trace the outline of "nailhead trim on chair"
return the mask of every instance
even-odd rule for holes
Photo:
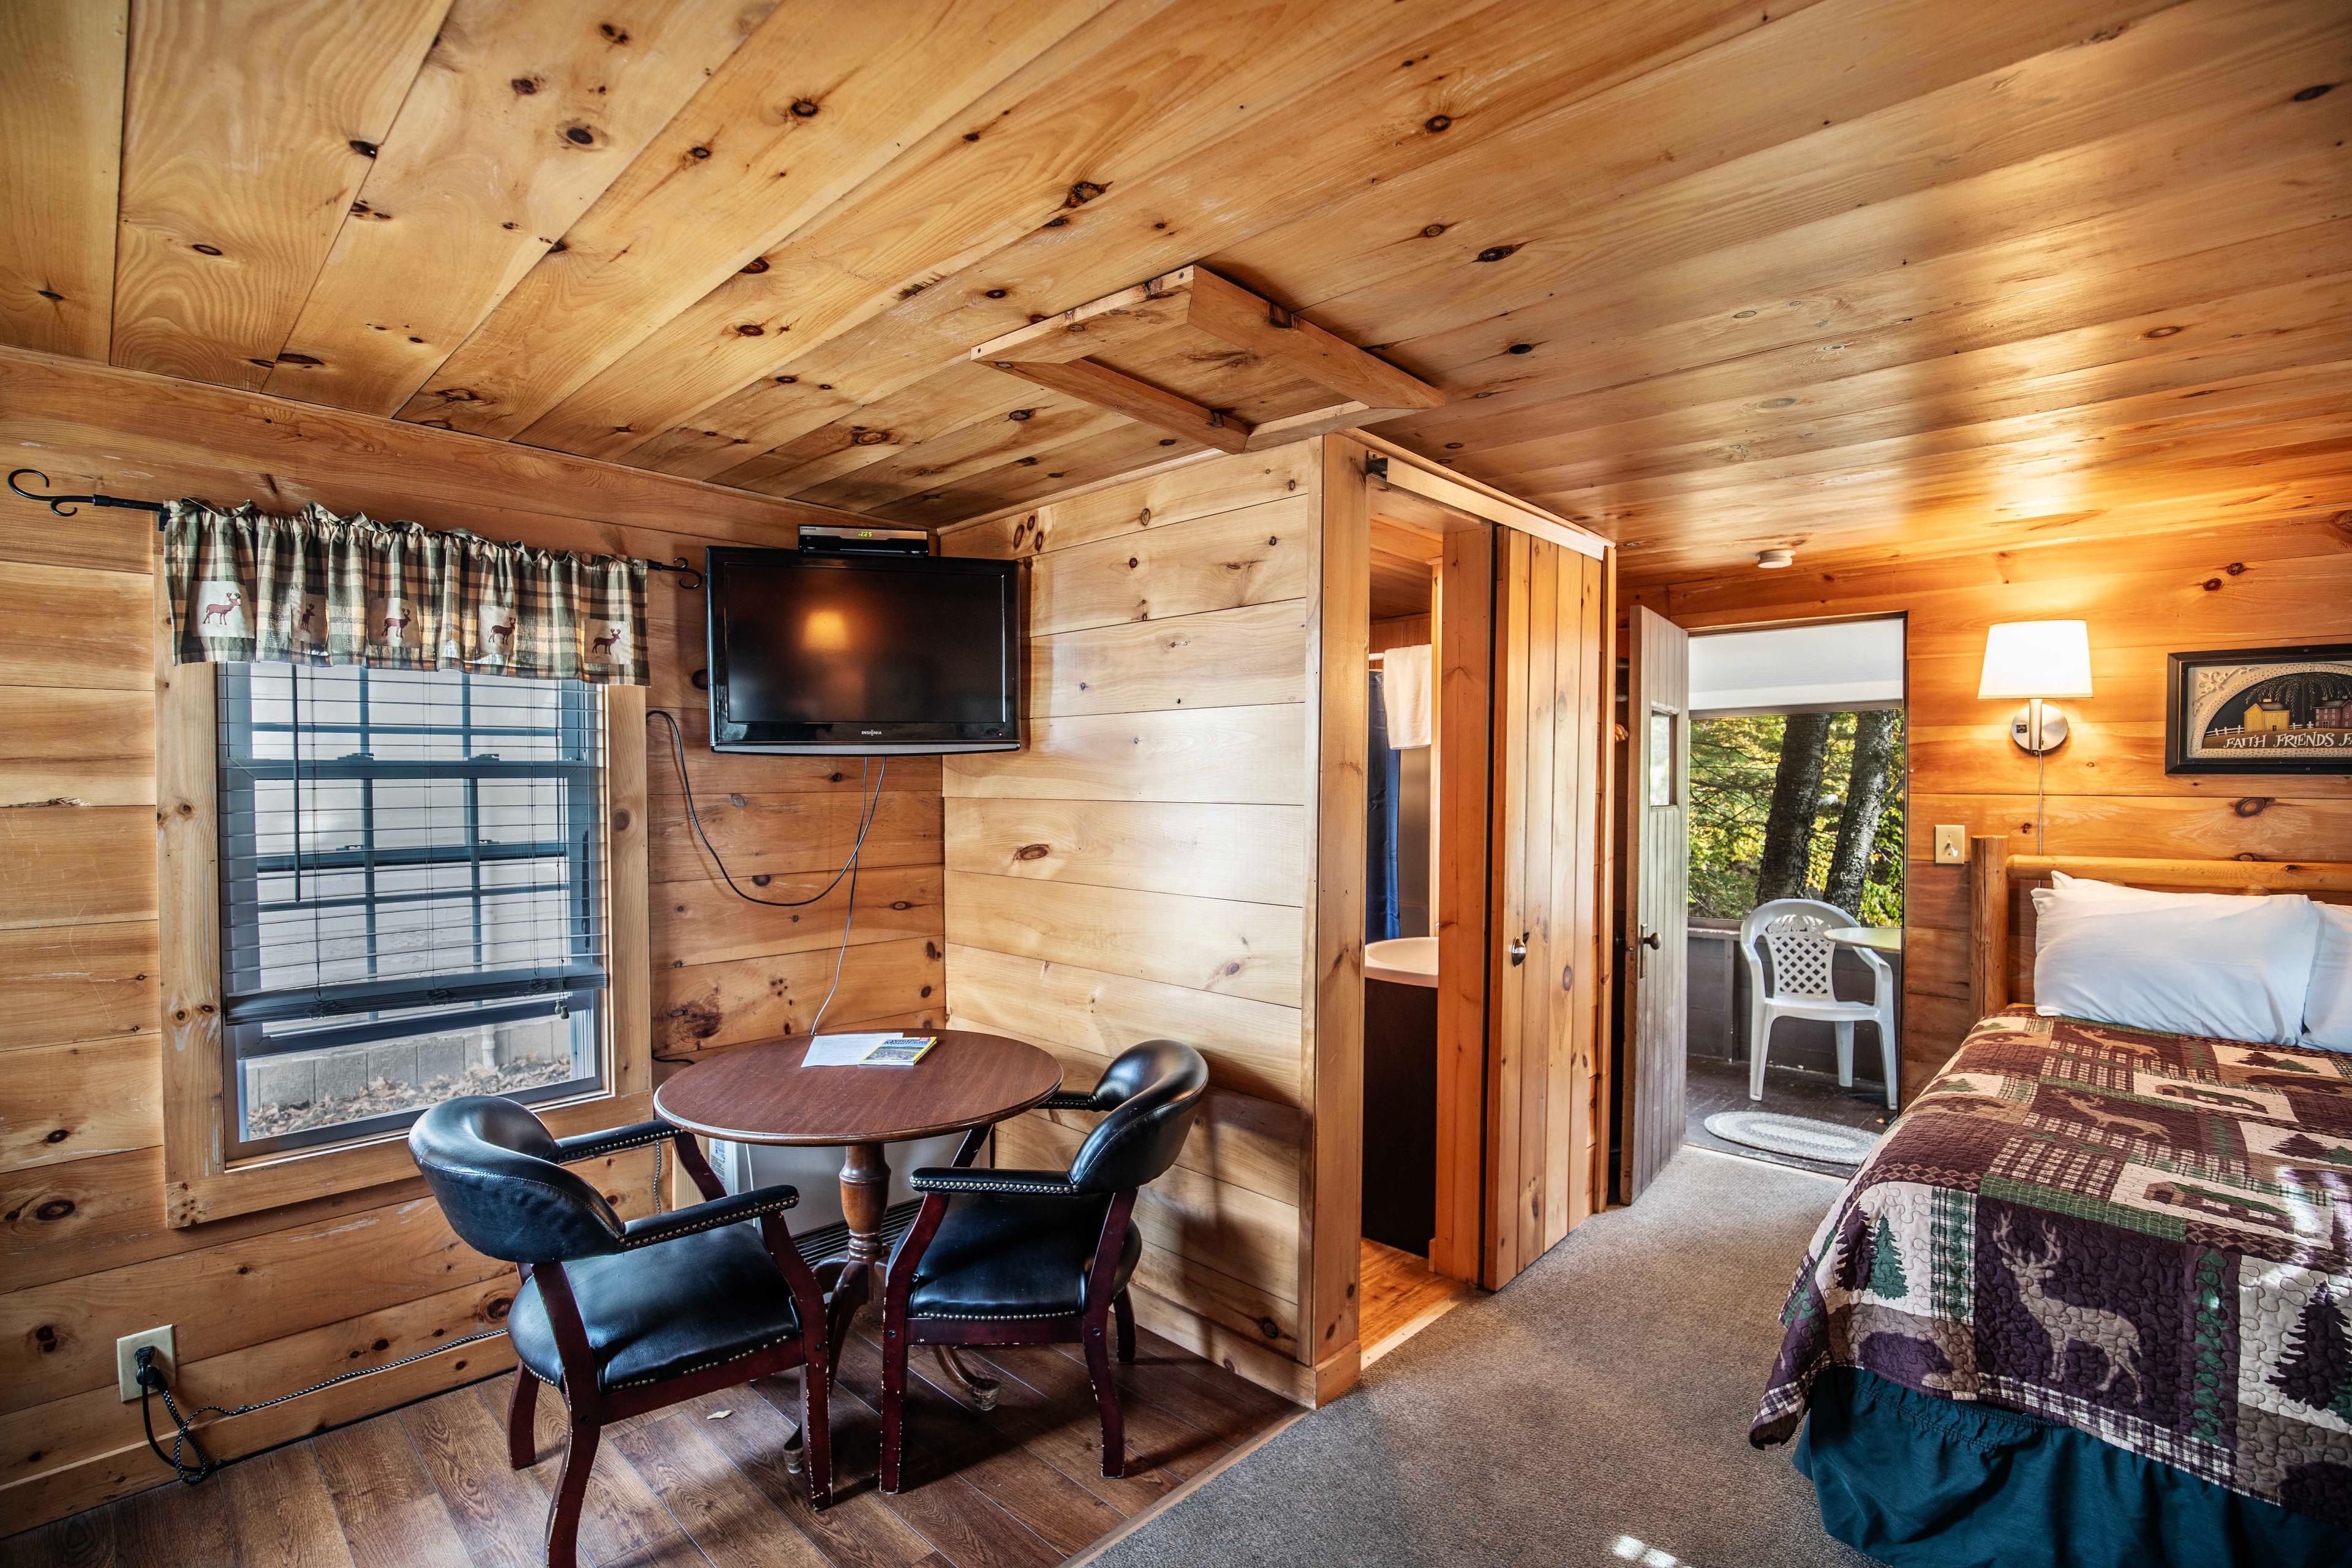
[[[757,1354],[765,1350],[800,1337],[800,1331],[796,1328],[769,1341],[741,1352],[653,1377],[627,1381],[611,1385],[613,1389],[627,1388],[670,1381]]]
[[[1045,1182],[1011,1180],[925,1179],[919,1190],[987,1193],[1005,1193],[1021,1192],[1039,1194],[1077,1195],[1077,1189],[1066,1181]]]
[[[909,1321],[1023,1321],[1059,1319],[1079,1316],[1079,1311],[1033,1311],[999,1313],[944,1313],[939,1312],[909,1313]]]
[[[679,1135],[683,1129],[672,1129],[616,1142],[589,1144],[576,1150],[563,1151],[574,1159],[601,1157],[612,1153],[671,1140]]]
[[[797,1205],[797,1194],[789,1198],[771,1201],[749,1209],[709,1218],[680,1229],[669,1230],[658,1235],[646,1235],[634,1239],[623,1239],[621,1250],[630,1250],[675,1239],[712,1228],[743,1222],[767,1215],[783,1212]]]

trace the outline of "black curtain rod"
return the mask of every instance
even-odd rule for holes
[[[47,475],[37,468],[18,468],[7,475],[7,485],[17,496],[46,503],[53,512],[61,517],[74,516],[77,504],[88,504],[104,508],[142,510],[157,514],[159,531],[167,508],[162,503],[99,495],[54,495],[26,489],[19,482],[20,477],[30,474],[46,486],[50,482]],[[668,563],[647,560],[644,563],[648,571],[684,574],[683,586],[690,591],[704,587],[703,574],[680,555]]]

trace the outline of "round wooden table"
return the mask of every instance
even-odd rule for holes
[[[887,1259],[883,1228],[890,1173],[883,1145],[988,1126],[1033,1108],[1059,1088],[1062,1074],[1055,1058],[1032,1045],[991,1034],[947,1029],[930,1032],[938,1043],[912,1067],[803,1065],[811,1037],[793,1037],[734,1049],[682,1069],[655,1090],[654,1107],[660,1118],[701,1135],[740,1143],[845,1147],[839,1193],[849,1236],[845,1254],[820,1264],[820,1274],[830,1273],[832,1343],[835,1346]]]

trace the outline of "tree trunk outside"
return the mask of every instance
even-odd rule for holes
[[[1811,836],[1819,803],[1832,716],[1826,713],[1801,713],[1787,716],[1759,864],[1757,894],[1758,903],[1805,896]]]
[[[1892,783],[1894,741],[1900,711],[1888,708],[1857,713],[1850,774],[1823,895],[1826,900],[1857,918],[1878,826]]]

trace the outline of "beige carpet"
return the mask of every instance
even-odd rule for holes
[[[1750,1449],[1746,1429],[1780,1336],[1777,1315],[1812,1228],[1840,1190],[1834,1179],[1686,1148],[1636,1206],[1594,1217],[1504,1291],[1462,1306],[1371,1369],[1361,1389],[1305,1419],[1090,1560],[1103,1568],[1197,1568],[1223,1564],[1635,1564],[1649,1568],[1832,1568],[1868,1562],[1822,1532],[1809,1484],[1791,1468],[1787,1451]]]

